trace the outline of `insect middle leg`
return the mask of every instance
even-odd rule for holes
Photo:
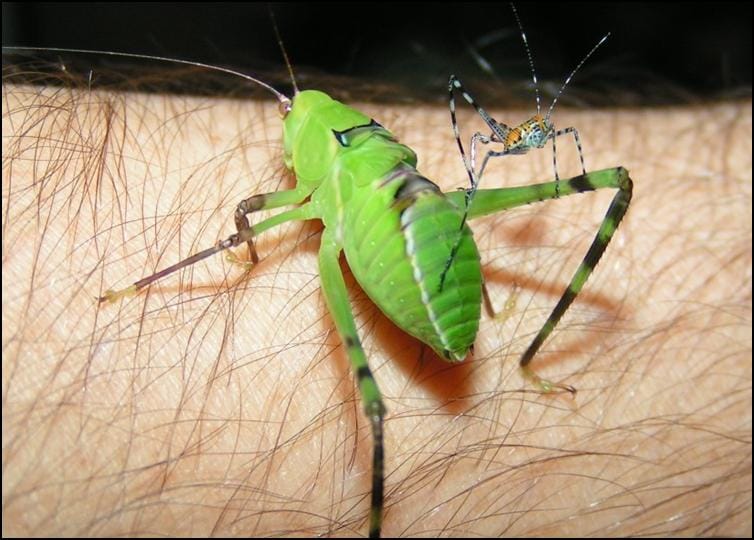
[[[242,231],[250,228],[250,223],[247,216],[253,212],[301,203],[305,198],[311,194],[311,189],[302,186],[291,190],[254,195],[238,203],[234,216],[236,228],[239,233]],[[260,261],[253,243],[253,239],[249,239],[247,242],[251,264],[256,264]],[[231,262],[242,264],[235,256],[229,256]]]

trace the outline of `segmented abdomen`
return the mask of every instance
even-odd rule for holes
[[[482,278],[478,251],[469,228],[465,226],[461,242],[440,291],[440,279],[459,234],[462,211],[443,196],[437,186],[407,166],[400,166],[386,177],[355,193],[344,216],[344,250],[350,267],[360,285],[387,316],[405,331],[431,346],[440,356],[452,361],[463,361],[476,337],[480,315]]]

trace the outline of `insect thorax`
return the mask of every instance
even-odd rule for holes
[[[505,146],[512,153],[524,153],[531,149],[543,147],[551,136],[553,132],[553,126],[549,119],[540,115],[536,115],[509,131],[505,140]]]

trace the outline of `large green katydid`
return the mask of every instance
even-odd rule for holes
[[[160,278],[221,251],[247,243],[253,261],[257,258],[251,241],[267,229],[292,220],[321,219],[324,224],[319,259],[322,288],[333,319],[351,360],[373,436],[372,491],[369,531],[373,537],[380,534],[383,503],[383,451],[382,432],[385,408],[358,337],[338,259],[343,251],[356,279],[381,310],[405,331],[422,340],[448,361],[463,361],[474,342],[479,325],[483,283],[479,256],[470,228],[464,224],[457,252],[447,269],[444,287],[440,287],[441,276],[455,245],[464,216],[464,192],[445,193],[416,170],[417,157],[411,149],[399,143],[389,131],[360,112],[314,90],[298,91],[290,99],[257,79],[246,77],[270,90],[278,98],[282,120],[286,164],[298,178],[294,190],[251,196],[239,203],[235,220],[238,231],[214,246],[119,291],[107,291],[100,299],[112,301],[136,292]],[[558,304],[522,358],[521,365],[543,390],[553,386],[528,370],[528,363],[580,290],[605,249],[627,209],[631,194],[631,181],[625,169],[619,167],[580,175],[574,178],[521,187],[479,190],[468,207],[468,219],[543,200],[606,187],[619,189],[588,252]],[[293,207],[252,226],[246,216],[258,210],[286,207]]]

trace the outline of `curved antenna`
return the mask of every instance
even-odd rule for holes
[[[610,35],[609,31],[589,52],[579,63],[566,79],[565,81],[556,95],[547,113],[546,118],[548,121],[560,96],[575,74],[595,51],[603,44]]]
[[[8,46],[2,46],[3,51],[46,51],[72,53],[110,55],[111,56],[143,59],[175,63],[193,66],[222,72],[243,78],[259,85],[274,94],[281,104],[290,102],[289,98],[271,86],[254,77],[231,69],[198,62],[159,56],[120,52],[116,51],[101,51],[82,49],[38,47]]]
[[[282,40],[271,5],[268,2],[267,6],[277,41],[279,45],[289,72],[294,90],[295,94],[299,94],[299,90],[297,86],[292,67],[288,56],[284,46]]]
[[[532,55],[525,32],[514,4],[511,1],[510,5],[512,9],[519,28],[520,30],[522,39],[524,43],[527,55],[533,82],[535,86],[535,92],[537,108],[537,115],[539,115],[541,110],[540,97],[538,86],[538,82]]]

